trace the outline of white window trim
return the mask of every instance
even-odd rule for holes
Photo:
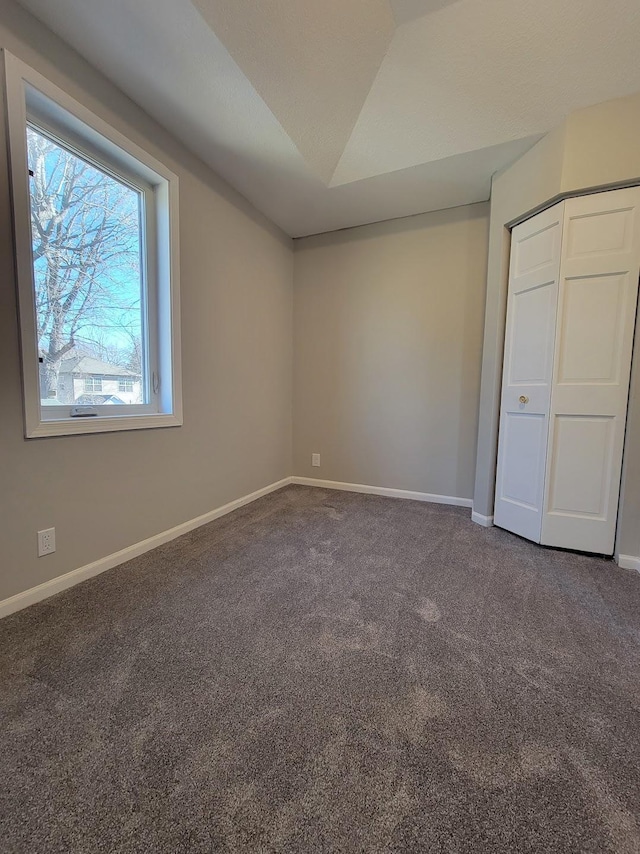
[[[179,426],[183,423],[182,411],[179,276],[178,178],[172,171],[33,69],[4,49],[6,96],[15,253],[21,340],[25,433],[26,438]],[[34,111],[45,121],[49,112],[54,125],[63,125],[70,137],[77,135],[91,144],[92,151],[103,152],[110,162],[122,165],[124,174],[132,168],[152,186],[155,197],[155,222],[147,224],[157,235],[154,271],[148,272],[155,277],[158,286],[146,290],[158,302],[155,313],[158,323],[150,325],[151,349],[157,352],[157,371],[160,381],[157,412],[143,411],[133,415],[127,407],[110,407],[110,414],[85,418],[60,417],[57,412],[43,413],[40,403],[39,378],[31,236],[30,205],[26,136],[27,114]],[[159,335],[160,341],[156,346],[153,335]]]

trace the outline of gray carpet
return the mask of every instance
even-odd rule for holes
[[[0,846],[3,852],[143,852],[147,854],[213,852],[640,852],[640,576],[600,559],[540,549],[502,531],[474,526],[464,509],[291,486],[237,512],[0,623],[0,763]]]

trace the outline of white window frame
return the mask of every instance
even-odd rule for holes
[[[182,424],[179,297],[178,178],[172,171],[37,72],[5,50],[4,54],[8,134],[23,381],[25,438],[178,426]],[[32,124],[91,162],[143,193],[145,207],[146,303],[143,313],[146,324],[145,377],[148,383],[146,404],[97,406],[97,415],[90,417],[72,417],[73,405],[41,406],[30,208],[30,196],[26,136],[27,124]]]

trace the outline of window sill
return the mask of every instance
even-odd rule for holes
[[[85,418],[73,418],[45,421],[41,421],[31,429],[26,429],[26,439],[58,436],[134,430],[145,429],[175,427],[182,426],[182,418],[174,414],[158,414],[154,415],[124,416],[97,416]]]

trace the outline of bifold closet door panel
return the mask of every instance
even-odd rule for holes
[[[541,535],[551,389],[564,203],[561,203],[514,228],[512,234],[501,408],[494,522],[499,526],[539,543]]]
[[[548,545],[611,554],[614,548],[640,267],[640,187],[569,199],[565,204],[549,429],[548,456],[541,543]]]

